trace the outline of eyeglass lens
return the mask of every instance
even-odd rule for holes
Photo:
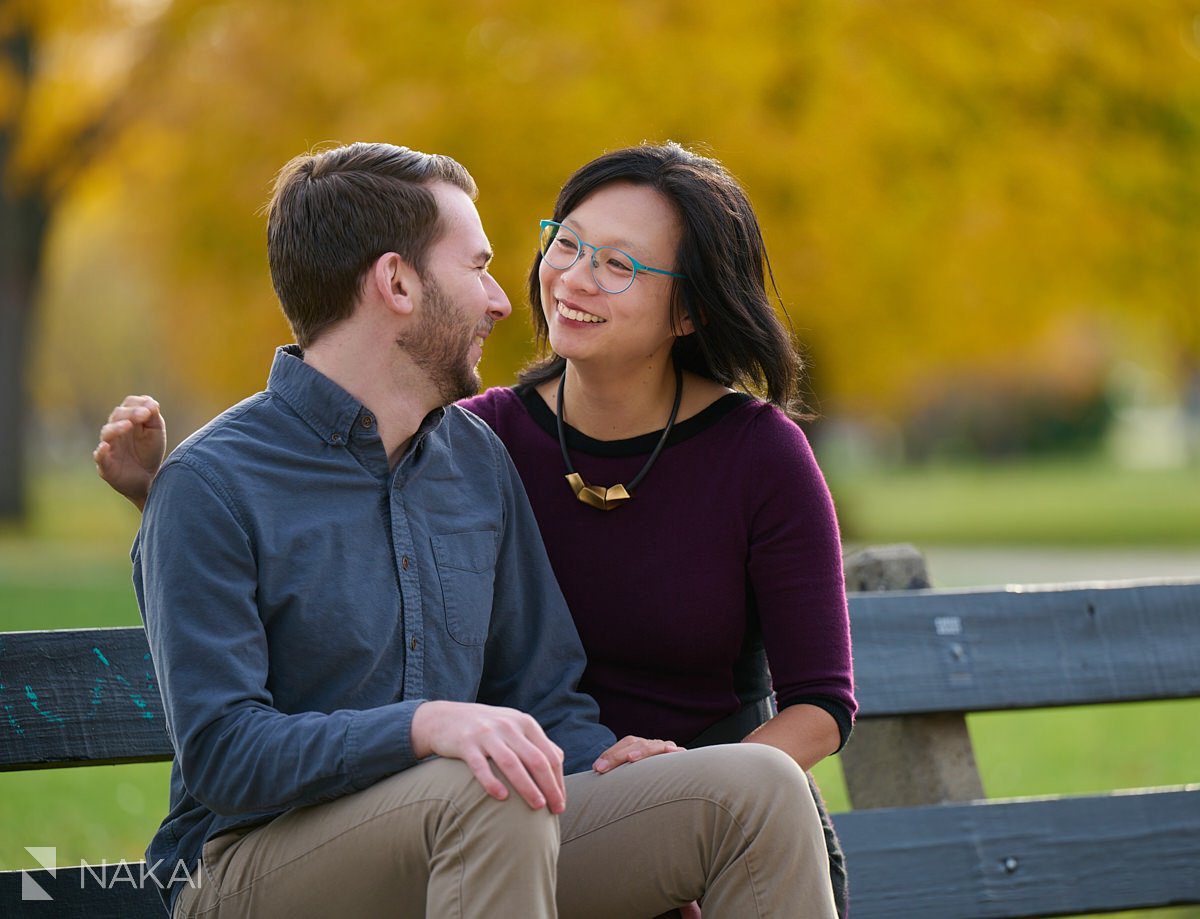
[[[593,277],[600,288],[610,293],[621,293],[630,287],[636,273],[636,268],[629,256],[620,250],[610,247],[599,247],[594,250],[589,261]],[[581,256],[585,247],[578,235],[568,227],[548,224],[541,231],[540,247],[543,258],[552,269],[563,270],[570,268]]]

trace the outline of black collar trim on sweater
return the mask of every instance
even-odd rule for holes
[[[595,439],[580,432],[568,423],[564,425],[567,444],[570,449],[601,457],[624,457],[648,454],[653,450],[662,434],[662,429],[626,439],[607,441]],[[738,407],[754,400],[750,395],[735,392],[724,395],[693,416],[677,423],[666,443],[667,447],[680,443],[708,429]],[[536,424],[557,442],[556,416],[531,384],[519,384],[513,388]]]

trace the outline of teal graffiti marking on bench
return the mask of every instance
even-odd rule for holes
[[[862,552],[847,561],[857,689],[861,707],[856,731],[841,757],[854,810],[834,817],[848,857],[853,919],[1004,917],[1059,915],[1200,903],[1200,784],[1086,796],[986,801],[964,721],[966,713],[1200,697],[1200,580],[953,590],[929,590],[922,558],[908,546]],[[0,771],[170,760],[173,754],[144,634],[140,627],[0,634]],[[140,863],[133,863],[119,879],[78,868],[0,872],[0,915],[7,917],[148,917],[164,915],[153,883],[138,884]]]

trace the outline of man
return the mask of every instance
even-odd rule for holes
[[[703,897],[706,916],[834,915],[815,808],[794,762],[778,751],[758,744],[680,753],[669,742],[615,737],[598,723],[595,703],[575,690],[584,659],[516,472],[498,440],[480,420],[447,403],[475,392],[483,341],[511,306],[488,272],[491,250],[473,203],[475,183],[455,161],[384,144],[356,144],[293,160],[280,174],[268,214],[268,254],[273,282],[298,344],[278,351],[266,390],[225,412],[175,450],[156,477],[133,553],[135,583],[176,750],[169,814],[147,852],[150,863],[202,865],[200,886],[174,884],[165,897],[175,916],[461,916],[648,915]],[[156,423],[148,400],[128,400],[106,426],[96,462],[112,466],[121,435]]]

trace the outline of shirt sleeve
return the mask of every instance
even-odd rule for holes
[[[179,460],[164,465],[152,488],[134,552],[134,578],[170,732],[185,785],[192,796],[214,812],[226,816],[281,810],[325,801],[356,791],[416,763],[411,744],[411,719],[421,700],[400,702],[368,710],[284,713],[273,705],[267,635],[256,604],[257,569],[253,539],[235,510],[235,503],[212,473]]]
[[[491,630],[487,642],[479,702],[506,706],[531,714],[565,754],[564,770],[567,774],[589,770],[597,757],[617,740],[611,731],[600,724],[597,702],[577,689],[586,662],[579,636],[549,562],[533,512],[512,460],[497,438],[492,437],[505,518],[496,569]]]
[[[753,428],[752,518],[748,562],[748,576],[759,615],[778,708],[800,703],[814,704],[830,713],[838,723],[842,746],[848,738],[857,706],[853,694],[850,633],[838,526],[832,498],[803,431],[774,407],[764,407]]]

